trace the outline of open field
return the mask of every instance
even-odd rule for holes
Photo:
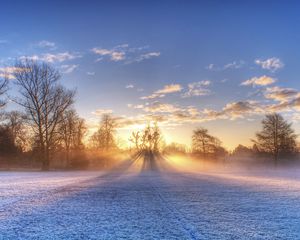
[[[109,172],[86,171],[82,172],[0,172],[0,239],[181,239],[300,239],[300,174],[295,171],[253,171],[249,172],[241,171],[178,171],[174,161],[161,158],[152,159],[148,158],[139,158],[126,161],[117,168]]]

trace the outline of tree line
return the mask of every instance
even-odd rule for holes
[[[292,123],[290,123],[286,120],[280,114],[276,113],[267,114],[262,121],[262,130],[256,133],[256,139],[252,139],[253,145],[252,147],[246,147],[240,144],[233,152],[233,156],[241,156],[241,155],[253,157],[263,157],[265,158],[271,156],[275,165],[277,165],[281,160],[281,162],[288,159],[294,159],[298,156],[299,150],[297,139],[297,135],[292,127]]]
[[[74,108],[74,100],[76,91],[67,89],[60,84],[61,75],[57,70],[50,65],[42,62],[38,62],[27,59],[16,63],[12,74],[14,83],[18,88],[18,96],[9,99],[18,105],[20,110],[7,112],[1,111],[0,138],[0,156],[8,156],[24,153],[30,153],[30,157],[36,159],[40,163],[43,170],[49,170],[51,161],[54,157],[63,159],[65,167],[69,167],[76,162],[74,159],[79,156],[83,157],[84,151],[86,147],[84,142],[87,132],[87,127],[84,119],[81,119]],[[99,129],[92,137],[92,141],[97,142],[97,147],[108,150],[114,143],[113,135],[115,130],[114,121],[108,116],[104,116],[100,125]],[[8,78],[0,79],[1,110],[8,103],[5,97],[8,88]]]
[[[200,127],[194,130],[192,136],[192,142],[190,152],[185,144],[175,143],[165,144],[162,134],[157,124],[157,123],[147,125],[143,131],[133,131],[129,140],[137,151],[146,151],[170,153],[178,153],[183,154],[190,153],[201,159],[212,159],[216,160],[222,158],[227,158],[232,156],[242,158],[240,157],[245,157],[257,159],[264,158],[272,158],[275,165],[277,165],[280,160],[293,159],[298,156],[299,150],[297,143],[297,137],[291,123],[286,120],[279,113],[272,113],[265,116],[261,123],[262,127],[262,130],[256,133],[256,138],[251,140],[253,144],[252,148],[241,145],[239,145],[231,152],[227,151],[222,145],[222,141],[209,133],[207,129]]]
[[[8,77],[0,78],[0,106],[2,110],[0,116],[0,152],[1,156],[12,154],[16,155],[25,153],[31,158],[37,159],[43,170],[49,170],[51,162],[59,157],[65,167],[83,166],[88,161],[84,162],[87,145],[92,149],[104,152],[117,151],[119,147],[117,135],[118,120],[109,114],[104,114],[100,121],[97,131],[88,138],[88,144],[86,143],[87,135],[87,127],[84,119],[79,116],[74,107],[76,91],[64,88],[60,83],[61,77],[60,73],[49,64],[26,59],[16,63],[12,74],[14,83],[18,89],[18,96],[8,99],[18,105],[20,110],[7,112],[3,110],[7,103]],[[230,154],[237,156],[245,154],[256,156],[272,156],[276,165],[280,158],[294,156],[298,151],[296,140],[297,136],[289,123],[279,114],[273,113],[265,116],[262,122],[262,130],[257,133],[251,148],[240,145]],[[143,130],[133,132],[128,140],[131,144],[131,150],[141,152],[187,153],[187,148],[184,144],[172,143],[167,145],[164,140],[163,135],[157,123],[148,123]],[[228,156],[228,152],[222,145],[222,141],[209,133],[207,129],[201,127],[194,130],[192,137],[191,153],[202,158],[210,158],[215,159]]]
[[[252,140],[254,146],[248,147],[239,144],[230,155],[240,157],[242,156],[249,157],[267,157],[271,156],[276,166],[278,164],[280,159],[292,158],[297,156],[299,150],[297,146],[297,137],[291,123],[286,120],[278,113],[272,113],[266,115],[262,122],[262,130],[256,133],[256,138]],[[210,135],[207,129],[199,128],[193,132],[192,141],[192,149],[193,153],[201,155],[203,157],[214,157],[212,158],[223,157],[229,154],[221,145],[221,141],[217,138]]]

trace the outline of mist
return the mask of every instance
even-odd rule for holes
[[[61,0],[25,1],[1,1],[0,17],[0,240],[24,239],[29,240],[77,239],[90,240],[224,240],[233,239],[250,240],[300,239],[300,53],[299,49],[300,29],[300,1],[232,1],[214,0],[188,1],[176,0],[154,1],[75,1]]]

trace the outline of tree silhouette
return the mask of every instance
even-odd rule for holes
[[[139,131],[135,132],[132,132],[131,137],[130,135],[129,141],[133,143],[136,149],[136,150],[140,150],[140,136],[141,138],[140,133]]]
[[[207,129],[201,127],[195,130],[194,130],[192,138],[192,149],[194,153],[202,155],[204,158],[209,157],[214,157],[221,156],[226,154],[226,150],[221,146],[221,141],[217,138],[209,134]]]
[[[95,148],[104,151],[108,151],[114,148],[116,148],[116,142],[115,138],[116,132],[117,123],[115,118],[114,118],[109,114],[103,114],[100,123],[98,130],[92,135],[91,140]]]
[[[27,118],[27,116],[21,112],[17,111],[9,111],[11,112],[6,112],[4,115],[4,120],[5,124],[4,124],[10,132],[14,143],[17,148],[22,152],[30,148],[30,135],[28,127],[26,124]]]
[[[0,97],[1,97],[6,93],[8,86],[8,79],[5,77],[4,79],[0,79]],[[4,100],[0,100],[0,109],[5,106],[6,102]]]
[[[193,152],[197,152],[203,154],[203,155],[205,158],[209,151],[209,149],[213,143],[213,138],[212,136],[208,134],[208,130],[203,128],[199,128],[195,130],[192,137],[192,144]]]
[[[48,170],[50,165],[50,153],[54,150],[57,139],[57,126],[62,119],[61,117],[62,113],[66,110],[73,104],[73,100],[75,93],[74,91],[67,90],[59,84],[59,80],[61,77],[58,71],[49,65],[49,64],[32,61],[27,59],[19,62],[14,67],[19,70],[13,72],[16,83],[19,87],[21,98],[14,100],[24,108],[29,117],[30,122],[34,132],[36,141],[36,146],[39,152],[42,163],[42,170]]]
[[[10,130],[7,126],[0,126],[0,151],[1,155],[4,154],[2,155],[8,154],[12,154],[17,153],[18,149],[15,144],[14,141],[12,134]]]
[[[137,131],[138,132],[132,132],[131,136],[129,139],[130,143],[131,141],[135,146],[136,150],[142,151],[155,152],[159,152],[160,150],[161,145],[163,137],[160,129],[158,126],[157,122],[152,123],[154,124],[148,123],[147,125],[141,132]]]
[[[59,138],[60,141],[65,151],[66,157],[66,162],[67,166],[70,166],[70,157],[71,151],[76,151],[76,153],[84,149],[83,138],[86,132],[87,128],[86,128],[84,119],[83,119],[79,117],[74,109],[72,109],[64,112],[61,117],[62,118],[58,126]]]
[[[291,123],[288,123],[280,114],[274,113],[273,114],[269,114],[265,116],[265,117],[262,121],[262,130],[256,134],[257,140],[254,140],[259,150],[271,154],[273,157],[274,162],[277,166],[279,156],[285,156],[294,153],[296,149],[296,135],[292,127]]]
[[[238,157],[247,157],[252,155],[254,151],[252,149],[240,144],[233,150],[232,155]]]

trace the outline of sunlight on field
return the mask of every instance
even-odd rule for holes
[[[208,173],[208,175],[218,178],[224,179],[224,180],[232,182],[237,182],[245,184],[245,187],[250,185],[258,185],[262,187],[268,188],[269,187],[275,187],[279,188],[283,190],[287,189],[291,190],[292,189],[299,191],[300,189],[300,179],[289,179],[274,175],[267,175],[262,177],[258,176],[249,176],[251,175],[242,176],[238,174],[234,173]]]
[[[186,156],[174,155],[170,155],[165,158],[175,171],[180,172],[184,174],[192,174],[193,177],[201,179],[204,176],[210,177],[216,181],[220,181],[226,184],[241,184],[245,187],[258,187],[267,190],[267,189],[275,187],[282,190],[289,190],[300,191],[300,173],[292,169],[279,170],[265,167],[260,169],[258,168],[248,169],[243,167],[230,165],[230,168],[226,167],[226,165],[222,165],[215,163],[210,163],[206,161],[197,160],[190,158]]]
[[[220,167],[219,166],[218,164],[215,164],[211,162],[205,161],[200,160],[202,159],[195,159],[188,156],[182,155],[178,155],[173,154],[175,155],[167,155],[165,159],[172,167],[178,171],[185,172],[199,172],[211,170],[215,170]]]

